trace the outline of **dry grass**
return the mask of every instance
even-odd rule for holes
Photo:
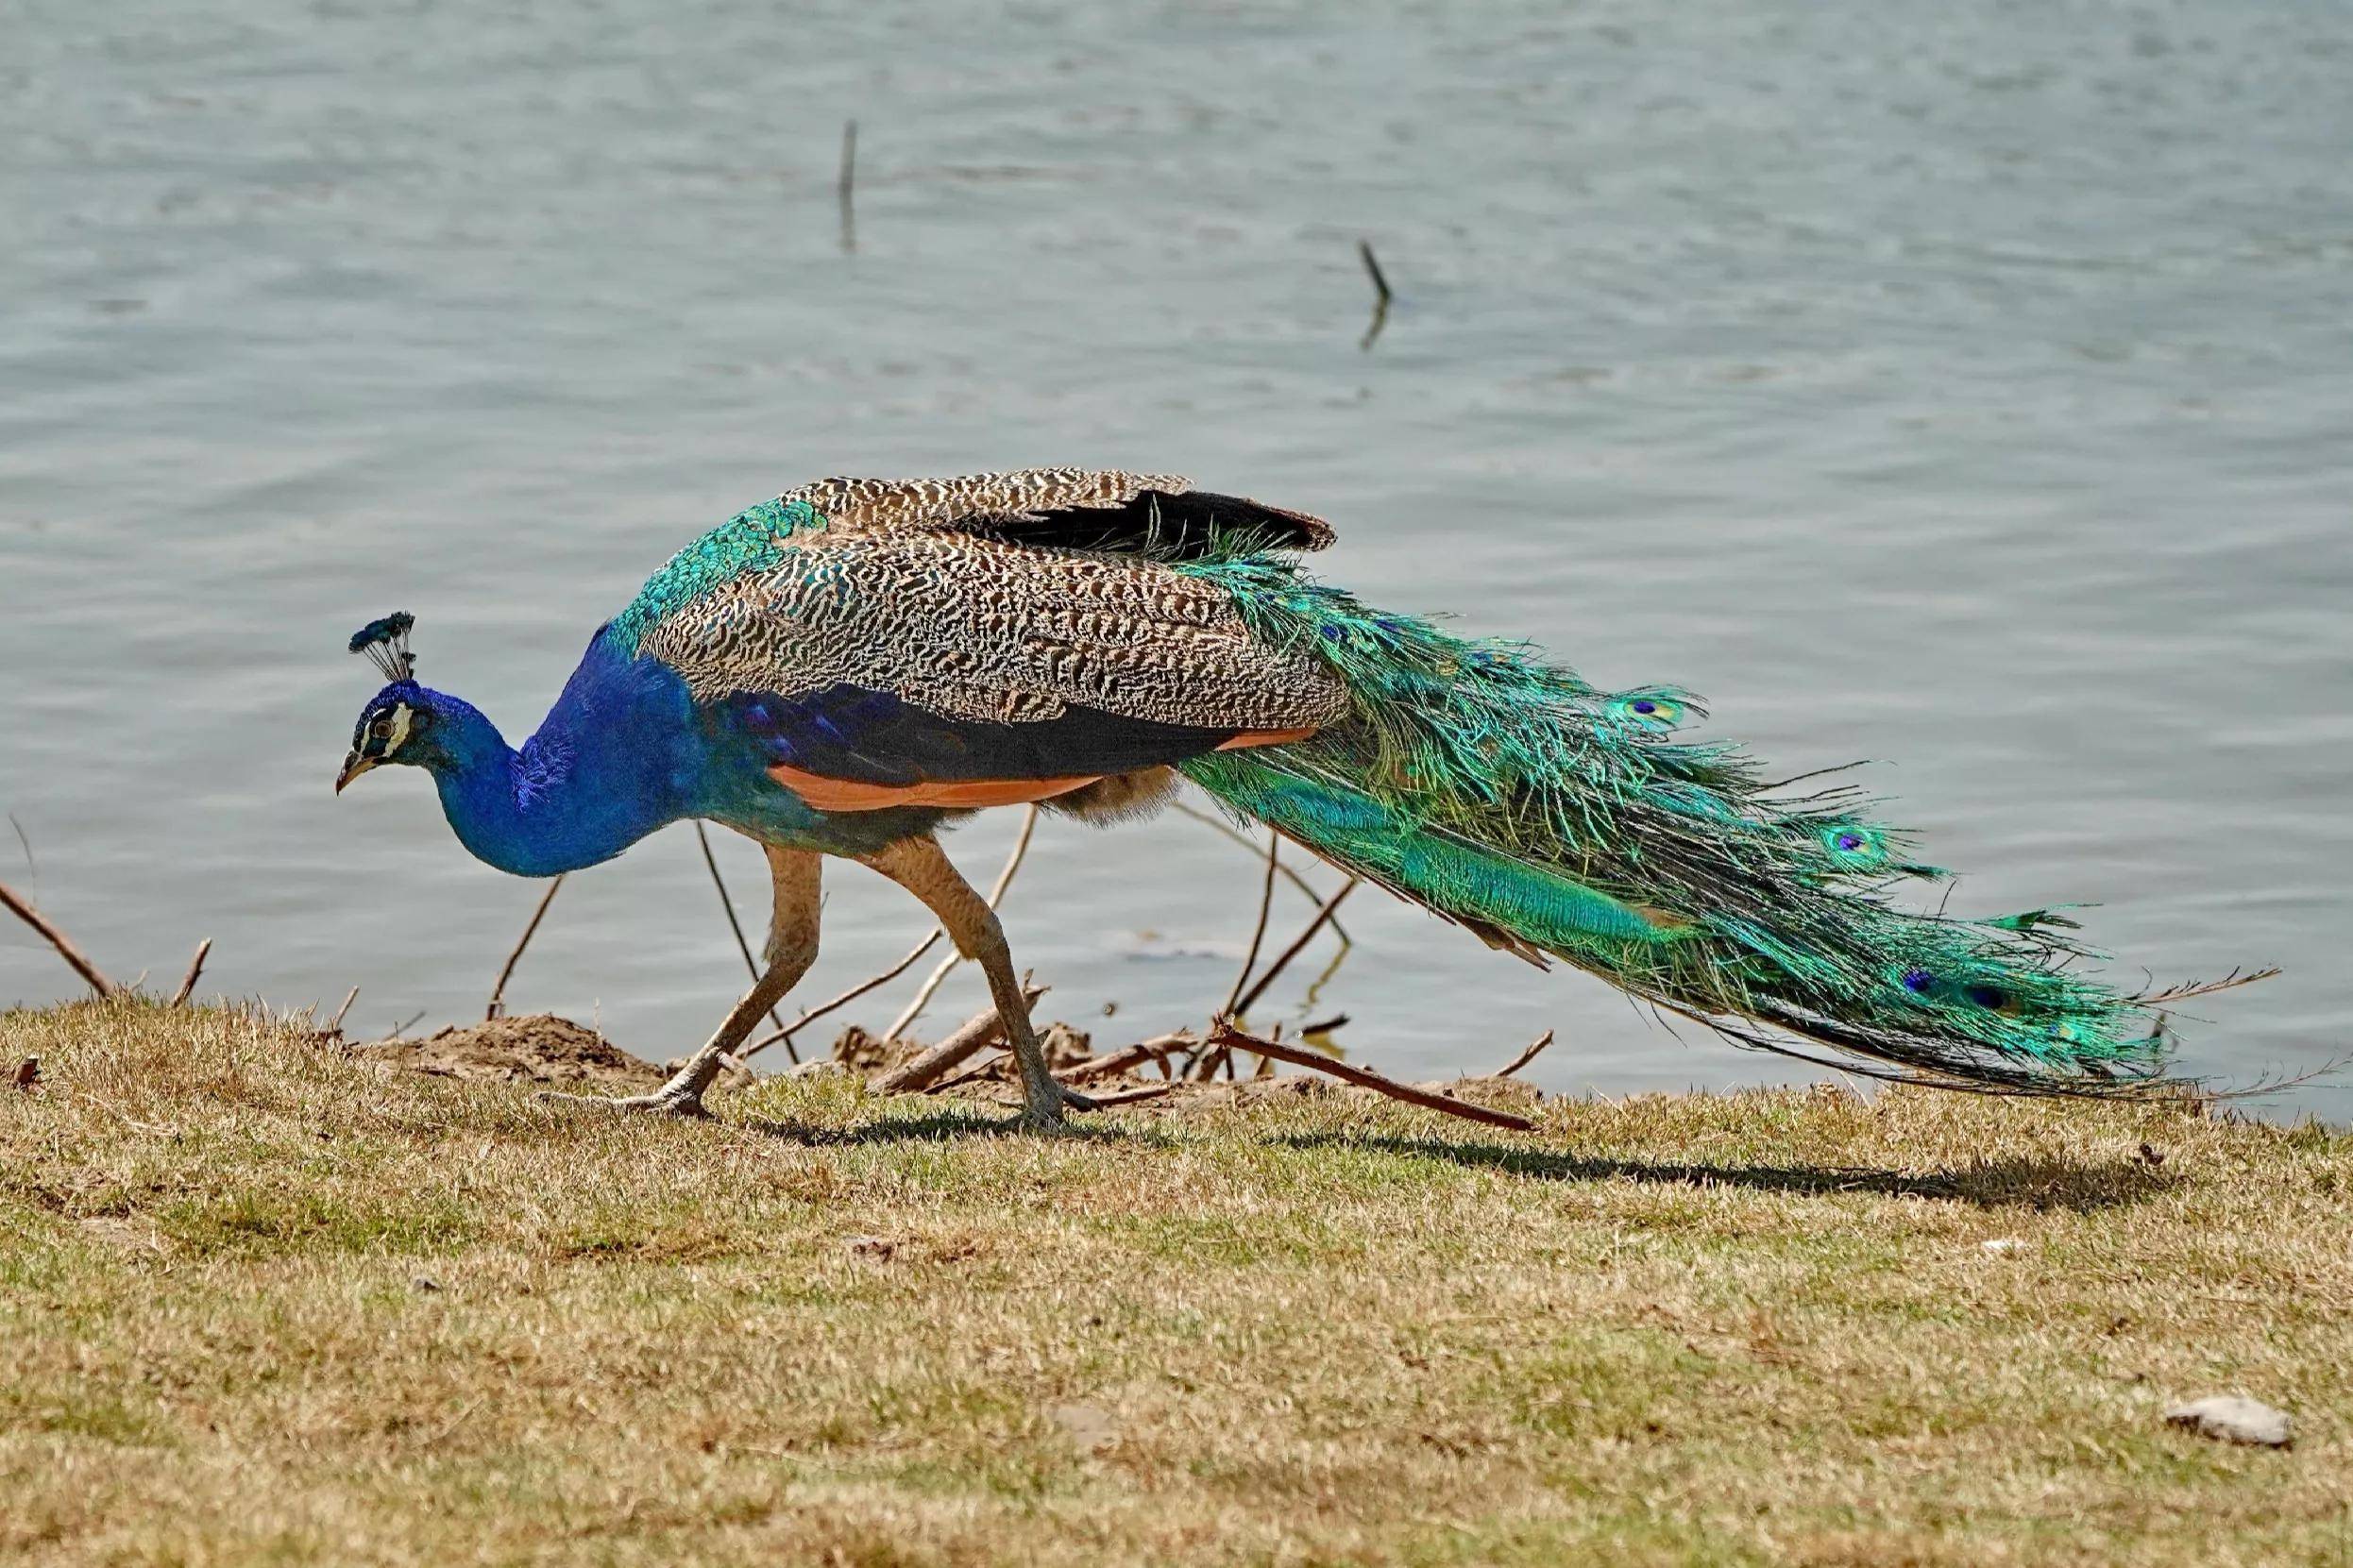
[[[399,1074],[249,1019],[121,1002],[0,1018],[0,1066],[37,1052],[48,1076],[39,1093],[0,1092],[0,1558],[35,1562],[638,1563],[2352,1563],[2353,1138],[2148,1109],[2030,1105],[1928,1095],[1770,1094],[1549,1104],[1528,1138],[1329,1095],[1156,1121],[1145,1106],[1058,1140],[1005,1135],[991,1116],[815,1083],[735,1095],[716,1127],[585,1119],[544,1110],[516,1090]],[[2293,1408],[2300,1437],[2290,1452],[2233,1449],[2163,1427],[2167,1403],[2237,1390]]]

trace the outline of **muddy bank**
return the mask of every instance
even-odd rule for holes
[[[622,1049],[592,1029],[557,1015],[507,1017],[466,1027],[448,1027],[417,1039],[371,1042],[352,1047],[354,1056],[432,1076],[635,1093],[658,1085],[668,1070]],[[1194,1077],[1202,1064],[1199,1043],[1185,1036],[1168,1037],[1160,1052],[1137,1061],[1133,1046],[1096,1052],[1091,1035],[1057,1021],[1041,1030],[1041,1041],[1056,1073],[1093,1096],[1178,1113],[1308,1098],[1377,1098],[1375,1091],[1308,1073],[1261,1071],[1246,1056],[1230,1068],[1236,1076]],[[929,1048],[923,1041],[880,1039],[863,1027],[845,1027],[823,1055],[777,1070],[789,1074],[853,1073],[874,1084],[919,1057]],[[1011,1106],[1021,1102],[1009,1056],[1001,1052],[914,1092]],[[1525,1110],[1542,1099],[1536,1088],[1513,1077],[1484,1076],[1416,1085],[1423,1091],[1499,1108]]]

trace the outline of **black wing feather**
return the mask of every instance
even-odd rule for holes
[[[1214,750],[1242,732],[1135,718],[1073,704],[1055,717],[1017,723],[959,719],[915,706],[888,692],[838,684],[800,697],[737,694],[714,706],[715,721],[751,744],[765,766],[782,765],[830,779],[898,788],[925,784],[1114,774],[1168,764]]]
[[[1216,538],[1242,535],[1257,540],[1261,548],[1312,550],[1323,548],[1332,541],[1332,530],[1319,518],[1234,496],[1194,491],[1173,493],[1147,489],[1119,505],[1073,507],[1017,517],[975,517],[969,527],[1023,543],[1082,550],[1144,554],[1167,560],[1194,560],[1208,553]]]

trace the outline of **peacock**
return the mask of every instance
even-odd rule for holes
[[[407,613],[371,622],[350,639],[389,682],[363,709],[335,789],[386,763],[425,767],[462,845],[502,871],[542,878],[604,862],[669,822],[703,818],[762,845],[773,885],[763,971],[705,1043],[659,1090],[611,1104],[693,1117],[726,1057],[818,954],[822,857],[859,861],[916,896],[984,974],[1021,1075],[1026,1122],[1042,1127],[1092,1104],[1050,1076],[998,917],[941,851],[940,830],[973,811],[1028,801],[1099,825],[1148,813],[1188,779],[1227,809],[1527,961],[1564,961],[1737,1042],[1808,1056],[1817,1043],[1886,1077],[2003,1092],[2098,1094],[2158,1078],[2167,1039],[2160,1006],[2187,992],[2127,995],[2080,971],[2074,921],[2058,908],[1974,920],[1904,907],[1900,884],[1943,876],[1851,785],[1774,786],[1738,747],[1695,735],[1700,700],[1670,685],[1600,690],[1523,643],[1457,636],[1429,619],[1380,610],[1305,571],[1300,559],[1334,540],[1321,518],[1149,473],[1040,468],[934,480],[827,479],[747,508],[681,550],[594,636],[543,724],[518,750],[474,706],[416,683]]]

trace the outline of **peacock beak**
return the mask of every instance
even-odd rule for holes
[[[348,784],[361,775],[380,765],[378,760],[364,756],[356,750],[348,754],[335,781],[334,789],[338,796]]]

